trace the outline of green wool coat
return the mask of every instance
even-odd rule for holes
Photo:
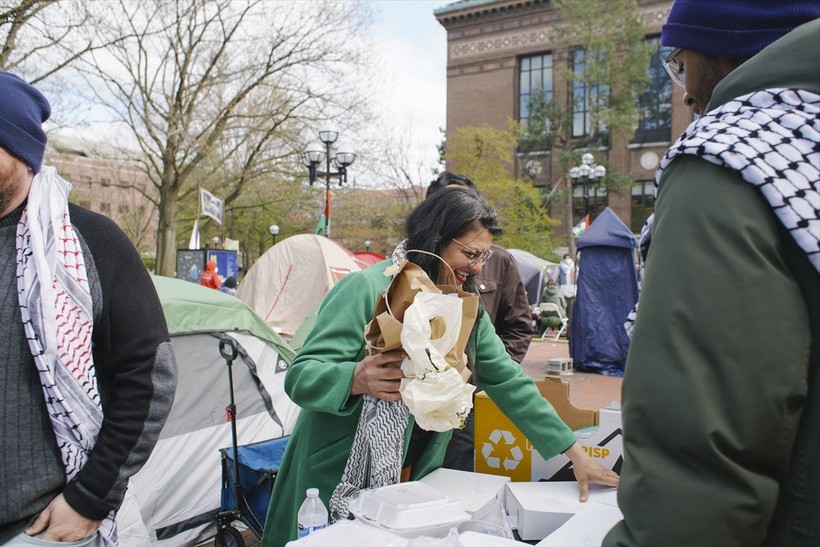
[[[364,357],[365,345],[363,332],[366,324],[371,320],[378,296],[387,288],[391,279],[383,271],[392,263],[388,260],[346,276],[330,291],[321,304],[315,325],[287,373],[284,389],[301,410],[276,480],[262,540],[262,547],[277,547],[296,537],[297,513],[308,487],[317,487],[326,506],[333,491],[340,480],[351,448],[362,405],[362,396],[350,396],[354,368]],[[486,315],[482,312],[470,338],[468,350],[474,357],[479,385],[528,438],[543,457],[548,458],[568,449],[575,441],[575,436],[541,395],[534,383],[509,356]],[[413,468],[412,480],[417,480],[441,466],[446,448],[452,433],[435,433]],[[404,435],[406,453],[413,422],[412,417]]]

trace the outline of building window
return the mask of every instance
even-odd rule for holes
[[[662,65],[663,58],[670,52],[671,48],[661,46],[659,37],[652,37],[647,40],[647,44],[652,52],[649,65],[647,69],[648,85],[644,92],[640,94],[638,101],[640,117],[633,142],[637,143],[660,142],[667,142],[671,140],[672,111],[672,82]]]
[[[541,94],[548,104],[553,98],[553,70],[552,57],[550,53],[542,54],[524,57],[520,59],[519,92],[519,120],[523,125],[529,117],[530,104],[536,94]]]
[[[631,209],[630,228],[634,234],[640,234],[641,229],[650,215],[652,214],[654,206],[654,201],[653,192],[654,184],[653,180],[641,180],[635,182],[632,187],[631,196]]]
[[[608,94],[608,88],[604,85],[589,85],[584,78],[586,70],[586,50],[578,48],[572,51],[572,65],[573,77],[571,98],[572,102],[572,137],[577,138],[589,136],[592,132],[592,113],[593,107],[605,104]],[[596,138],[605,139],[605,126],[599,122]]]

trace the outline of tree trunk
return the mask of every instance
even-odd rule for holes
[[[162,197],[159,207],[159,225],[157,235],[157,251],[156,274],[169,277],[175,277],[176,263],[176,227],[177,199],[176,193],[168,189],[164,184],[161,193]]]

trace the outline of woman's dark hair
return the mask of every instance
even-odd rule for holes
[[[429,183],[426,193],[426,198],[431,197],[434,193],[443,188],[451,185],[455,185],[473,189],[475,189],[475,185],[473,181],[467,177],[446,171],[444,171],[435,179]]]
[[[223,284],[226,288],[236,288],[237,284],[236,279],[232,276],[228,276],[225,280]]]
[[[452,185],[440,189],[417,206],[406,219],[405,230],[408,250],[422,250],[441,255],[441,250],[454,238],[458,238],[472,229],[482,227],[494,235],[500,233],[502,229],[499,224],[499,216],[473,189]],[[433,281],[437,281],[442,267],[440,260],[427,254],[417,253],[408,253],[407,258],[421,267]]]

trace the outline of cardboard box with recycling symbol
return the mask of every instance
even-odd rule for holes
[[[560,454],[545,461],[528,440],[498,408],[484,392],[475,395],[475,472],[508,476],[514,481],[575,480],[570,461],[566,456]],[[559,415],[576,434],[579,442],[591,457],[596,458],[604,466],[619,472],[622,464],[623,452],[620,409],[614,408],[602,408],[598,410],[578,409],[569,402],[569,384],[559,378],[547,377],[535,382],[543,396],[548,399]]]

